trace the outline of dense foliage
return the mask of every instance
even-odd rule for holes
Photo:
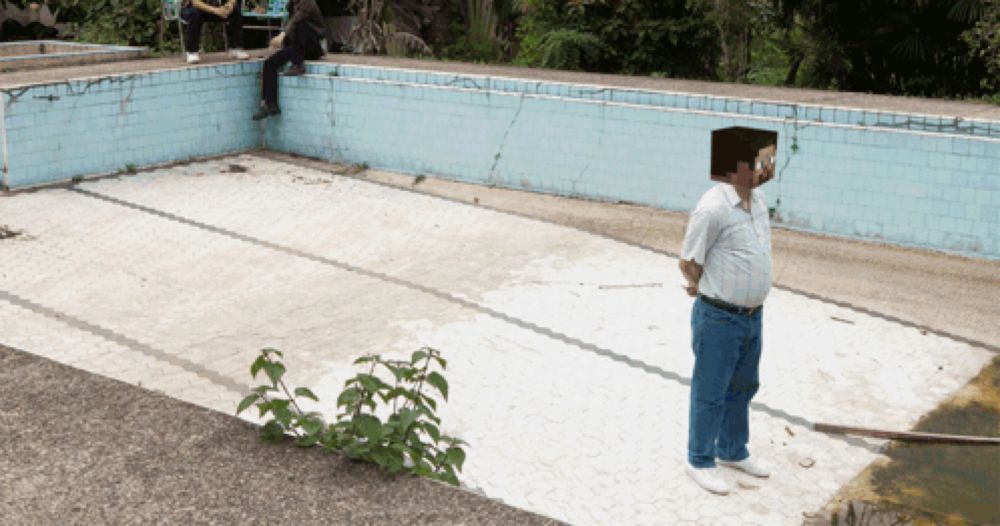
[[[969,47],[972,55],[982,60],[988,74],[981,79],[980,88],[986,92],[1000,95],[1000,0],[987,0],[982,3],[981,15],[976,22],[972,29],[963,32],[963,39]]]
[[[526,65],[635,74],[664,73],[677,76],[705,78],[713,78],[718,47],[712,27],[700,9],[689,7],[685,0],[524,0],[524,21],[520,29],[521,45],[518,62]]]
[[[851,90],[936,96],[983,94],[981,83],[987,73],[984,61],[970,48],[962,36],[987,14],[992,3],[994,15],[997,4],[981,0],[926,0],[916,1],[862,0],[848,3],[813,0],[801,0],[790,4],[800,4],[790,23],[800,26],[807,37],[804,49],[797,51],[810,61],[802,84]]]
[[[355,34],[356,52],[418,55],[461,60],[616,73],[652,75],[936,97],[985,97],[1000,103],[1000,0],[426,0],[317,0],[326,14],[355,13],[361,15]],[[53,9],[61,21],[72,24],[80,39],[98,42],[118,42],[176,50],[176,31],[168,30],[166,42],[159,41],[159,0],[41,0]],[[31,0],[0,0],[23,7]]]

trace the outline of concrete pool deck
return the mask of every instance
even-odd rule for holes
[[[355,178],[276,156],[242,155],[0,197],[0,223],[20,235],[0,240],[0,343],[223,412],[231,412],[250,380],[246,370],[259,347],[276,346],[286,352],[292,382],[311,386],[328,405],[353,370],[349,361],[365,352],[404,353],[426,344],[440,348],[448,359],[452,396],[443,413],[447,429],[471,443],[463,481],[469,486],[512,505],[575,524],[720,523],[797,524],[877,456],[883,442],[819,435],[809,428],[816,421],[905,429],[972,378],[996,354],[994,332],[974,334],[947,324],[914,325],[784,288],[773,291],[766,309],[762,389],[754,406],[751,449],[774,464],[774,478],[763,482],[740,479],[735,495],[715,498],[694,486],[682,473],[690,357],[687,298],[681,290],[675,259],[667,254],[559,224]],[[973,284],[987,298],[996,292],[995,263],[938,256],[985,275]],[[552,212],[574,207],[616,206],[520,193],[519,201]],[[476,187],[483,204],[505,191]],[[632,231],[656,231],[654,220],[633,225]],[[854,245],[857,251],[896,251],[888,247]],[[924,296],[949,310],[949,297]],[[393,174],[372,174],[369,178],[392,183]],[[776,246],[797,235],[777,233]]]

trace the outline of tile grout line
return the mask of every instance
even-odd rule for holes
[[[234,380],[204,366],[184,358],[179,357],[109,329],[59,311],[10,292],[0,289],[0,300],[36,313],[63,323],[71,327],[94,335],[106,340],[136,351],[151,358],[170,364],[219,386],[241,395],[247,393],[248,387],[239,383]]]

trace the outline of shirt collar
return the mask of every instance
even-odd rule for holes
[[[723,194],[726,200],[730,207],[736,207],[741,205],[741,199],[732,184],[726,183],[720,183],[723,187]]]
[[[723,187],[723,193],[728,205],[731,207],[738,207],[742,208],[741,200],[733,185],[728,183],[720,182]],[[750,200],[753,205],[756,206],[758,201],[757,200],[760,194],[757,188],[751,189],[750,196]]]

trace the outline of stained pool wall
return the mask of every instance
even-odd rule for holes
[[[286,115],[268,124],[268,148],[411,173],[567,195],[638,203],[678,211],[689,211],[711,183],[708,178],[711,130],[730,126],[750,126],[779,132],[779,178],[764,188],[778,223],[806,230],[1000,258],[1000,123],[706,96],[456,74],[315,63],[306,77],[285,82],[282,93]]]
[[[127,168],[253,148],[259,143],[259,128],[248,120],[258,96],[256,84],[260,63],[237,63],[198,68],[185,68],[76,80],[3,89],[3,141],[6,184],[13,188],[67,180],[77,176],[122,170]]]
[[[310,64],[308,76],[281,79],[282,116],[257,125],[248,121],[258,94],[259,62],[190,68],[4,91],[8,184],[17,187],[140,165],[258,147],[403,172],[571,196],[633,202],[676,211],[689,211],[707,188],[711,130],[731,126],[750,126],[779,132],[779,177],[764,187],[777,224],[817,232],[1000,258],[1000,121],[958,120],[929,116],[506,78],[324,63]]]

